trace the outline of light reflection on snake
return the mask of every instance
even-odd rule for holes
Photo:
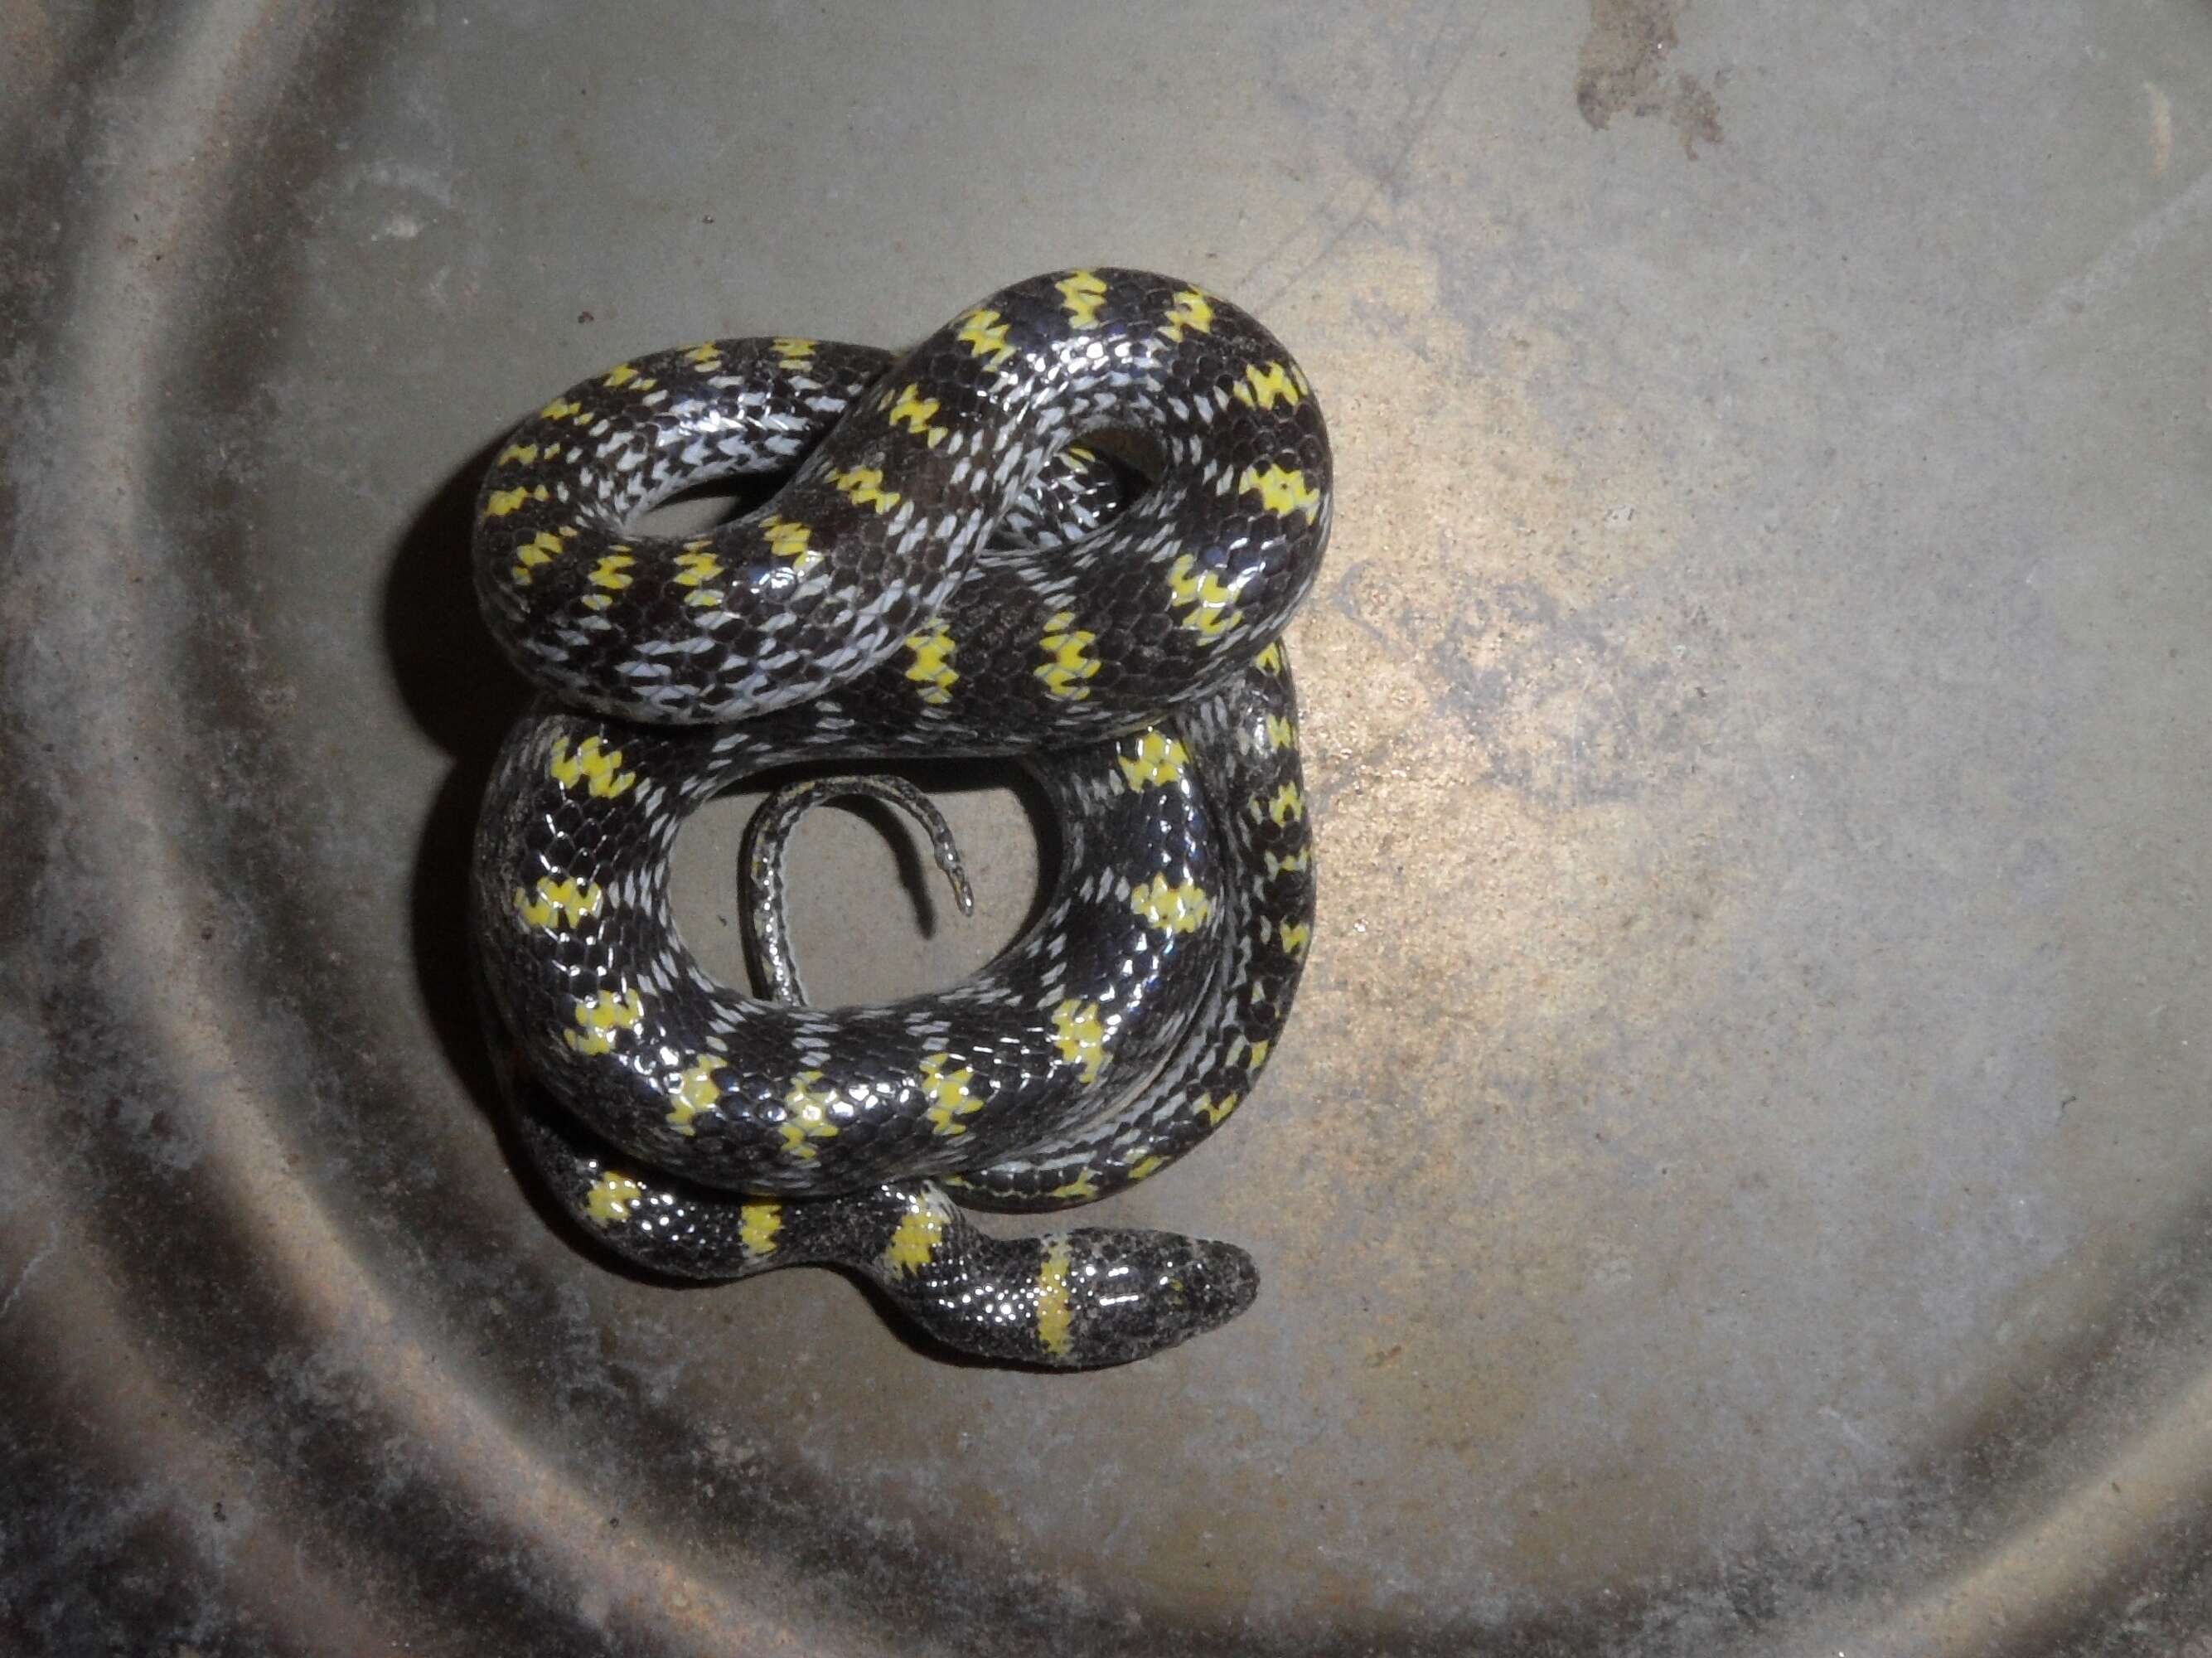
[[[1314,888],[1290,674],[1278,634],[1316,576],[1331,515],[1327,431],[1303,371],[1252,319],[1191,284],[1104,268],[1037,277],[991,296],[906,355],[799,338],[720,340],[628,362],[556,398],[501,449],[480,495],[474,557],[478,595],[500,645],[544,695],[507,739],[483,806],[474,869],[479,965],[518,1072],[524,1144],[557,1200],[612,1250],[665,1273],[719,1280],[807,1262],[860,1271],[932,1338],[982,1358],[1079,1368],[1137,1359],[1226,1321],[1253,1299],[1257,1273],[1234,1245],[1122,1228],[997,1240],[970,1224],[962,1207],[1047,1210],[1086,1203],[1151,1176],[1201,1141],[1246,1098],[1284,1026],[1310,936]],[[825,1010],[804,1004],[781,919],[781,851],[808,806],[849,787],[884,794],[921,815],[956,876],[950,841],[926,802],[890,783],[814,780],[772,798],[748,838],[748,928],[772,995],[759,999],[714,982],[680,942],[668,911],[668,853],[688,813],[753,775],[796,761],[873,761],[1017,756],[1050,802],[1064,855],[1036,924],[982,971],[949,989],[881,1005]],[[764,507],[688,541],[632,534],[627,527],[671,495],[718,476],[793,472]],[[1079,441],[1109,430],[1145,454],[1143,479]]]

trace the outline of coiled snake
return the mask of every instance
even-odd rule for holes
[[[1289,665],[1276,636],[1312,584],[1330,526],[1329,452],[1322,418],[1303,371],[1257,322],[1192,284],[1103,268],[1041,276],[994,294],[906,354],[793,338],[716,340],[626,363],[554,399],[500,449],[480,494],[472,558],[479,600],[501,649],[544,694],[505,741],[482,814],[474,868],[479,969],[518,1070],[523,1144],[559,1203],[613,1250],[659,1271],[711,1279],[818,1261],[862,1272],[932,1337],[976,1356],[1074,1368],[1139,1358],[1234,1317],[1257,1288],[1251,1260],[1235,1246],[1135,1229],[1086,1228],[1014,1241],[984,1235],[960,1210],[1066,1208],[1142,1180],[1203,1140],[1249,1093],[1287,1015],[1311,931],[1313,887]],[[825,1010],[804,1003],[782,923],[781,858],[793,824],[817,799],[866,790],[921,815],[957,884],[957,858],[927,801],[882,778],[816,779],[779,793],[755,820],[747,851],[748,930],[773,995],[752,997],[712,980],[681,943],[668,910],[668,853],[689,811],[750,776],[795,760],[1019,756],[1057,814],[1063,858],[1040,918],[1013,947],[961,984],[889,1004]],[[792,472],[766,506],[688,541],[632,534],[626,527],[672,495],[714,477]],[[1112,431],[1138,461],[1132,469],[1079,441]]]

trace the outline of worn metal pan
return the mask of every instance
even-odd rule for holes
[[[1650,0],[1533,6],[179,4],[5,6],[0,247],[7,1103],[0,1182],[0,1631],[27,1653],[2172,1653],[2212,1630],[2212,995],[2204,906],[2212,770],[2212,13],[2191,3],[1814,6]],[[1243,1240],[1267,1277],[1247,1317],[1147,1365],[1073,1378],[951,1366],[905,1344],[850,1283],[818,1273],[688,1292],[617,1274],[542,1215],[509,1170],[470,1003],[459,914],[467,831],[491,747],[520,698],[476,624],[460,555],[485,446],[551,389],[640,350],[748,331],[900,343],[1006,280],[1087,259],[1182,272],[1253,308],[1301,354],[1331,415],[1340,473],[1333,562],[1297,631],[1324,900],[1305,1002],[1260,1097],[1200,1155],[1114,1204],[1115,1216]],[[953,796],[987,905],[973,923],[902,895],[910,856],[860,820],[809,827],[798,919],[817,993],[863,997],[953,978],[1019,924],[1041,854],[1019,796],[992,785]],[[681,847],[684,924],[727,972],[737,803],[710,812]]]

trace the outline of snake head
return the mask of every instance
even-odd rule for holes
[[[1066,1318],[1060,1351],[1048,1339],[1048,1362],[1064,1368],[1103,1368],[1140,1360],[1223,1325],[1246,1309],[1256,1296],[1260,1275],[1249,1253],[1231,1244],[1167,1233],[1125,1229],[1084,1228],[1065,1234]]]

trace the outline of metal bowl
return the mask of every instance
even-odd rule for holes
[[[6,7],[0,293],[7,1064],[0,1280],[9,1423],[0,1452],[0,1631],[58,1653],[2170,1653],[2212,1624],[2212,987],[2203,903],[2212,769],[2212,470],[2203,277],[2212,243],[2212,17],[2201,4],[1723,7],[1691,0],[1522,7],[445,4]],[[551,390],[634,352],[726,332],[911,340],[1003,281],[1083,259],[1165,268],[1243,302],[1300,353],[1332,418],[1340,482],[1332,563],[1297,631],[1324,904],[1304,1006],[1258,1098],[1202,1155],[1111,1204],[1114,1218],[1237,1238],[1261,1260],[1262,1300],[1230,1328],[1135,1368],[1072,1378],[952,1366],[904,1344],[856,1287],[818,1272],[689,1292],[618,1274],[547,1218],[510,1171],[471,1003],[460,915],[468,828],[491,747],[520,699],[476,623],[462,554],[486,446]],[[991,786],[954,802],[988,904],[973,923],[900,895],[914,860],[862,820],[813,825],[801,849],[799,940],[817,993],[865,997],[948,980],[1019,925],[1042,853],[1018,796]],[[731,972],[735,804],[686,832],[678,909],[701,952]]]

